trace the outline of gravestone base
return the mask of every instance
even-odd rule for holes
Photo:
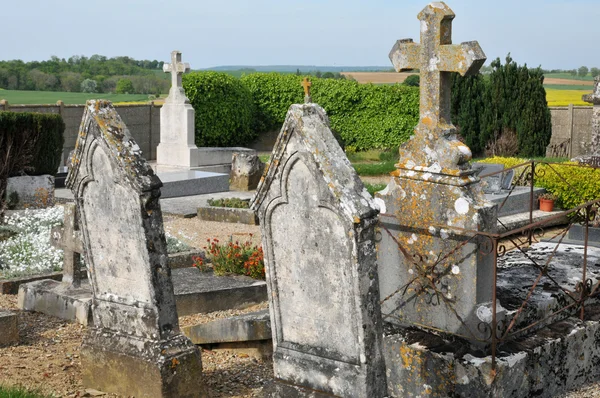
[[[0,346],[14,344],[19,342],[18,318],[16,314],[10,311],[2,310],[0,308]]]
[[[505,398],[548,397],[558,396],[568,391],[597,380],[600,375],[600,348],[596,343],[600,337],[600,324],[596,314],[593,320],[582,322],[575,318],[565,319],[514,343],[509,343],[499,350],[495,378],[492,371],[492,357],[468,352],[459,353],[463,346],[455,341],[448,341],[432,334],[421,332],[416,333],[406,330],[400,333],[389,334],[384,337],[384,354],[386,361],[389,397],[465,397],[474,398],[501,397]]]
[[[202,367],[199,351],[190,341],[178,334],[168,341],[156,341],[114,334],[108,330],[90,330],[81,347],[81,365],[84,387],[125,396],[148,397],[203,397],[207,396],[201,377]]]
[[[92,299],[91,288],[87,280],[81,282],[81,287],[75,288],[64,283],[49,279],[46,279],[21,285],[19,289],[18,300],[18,306],[21,310],[28,311],[35,311],[67,320],[73,320],[85,326],[93,324],[91,313],[91,305]]]
[[[289,384],[281,380],[274,380],[264,387],[262,392],[264,397],[275,398],[326,398],[337,397],[333,395],[295,385]]]
[[[486,193],[485,196],[486,200],[494,204],[498,204],[498,217],[507,216],[530,211],[530,197],[531,191],[529,187],[518,186],[513,189],[512,192],[503,190],[497,193]],[[534,187],[533,194],[534,199],[533,204],[533,210],[537,210],[539,207],[538,196],[546,192],[545,188],[540,188]]]

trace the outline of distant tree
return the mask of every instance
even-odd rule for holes
[[[321,71],[317,70],[315,74],[315,75],[317,78],[321,78],[322,76],[322,75]]]
[[[591,76],[595,78],[596,77],[600,75],[600,69],[596,67],[592,67],[590,70]]]
[[[116,93],[119,94],[130,94],[134,92],[133,82],[129,79],[121,79],[117,82],[116,87]]]
[[[410,75],[404,80],[403,84],[407,86],[418,87],[419,87],[420,83],[420,76],[416,74],[412,74],[414,75]]]
[[[297,68],[296,73],[297,76],[300,76],[301,74],[300,70]]]
[[[589,71],[587,67],[585,66],[581,66],[578,70],[578,75],[579,77],[583,77],[587,76],[587,75]]]
[[[576,69],[571,70],[569,71],[572,77],[573,76],[577,76],[577,72],[578,73]]]
[[[98,85],[96,81],[91,79],[86,79],[82,81],[81,86],[81,92],[86,93],[96,93]]]
[[[331,72],[324,72],[322,76],[323,78],[327,78],[332,79],[330,78],[335,78],[335,75]]]
[[[81,83],[83,80],[81,74],[72,72],[63,72],[60,76],[60,81],[61,87],[63,91],[72,92],[79,92],[81,87]]]

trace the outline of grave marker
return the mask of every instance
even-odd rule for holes
[[[66,184],[74,193],[80,216],[85,255],[92,287],[94,326],[88,329],[81,348],[83,383],[87,387],[128,396],[155,396],[160,397],[203,396],[200,355],[197,348],[180,333],[170,270],[167,262],[166,243],[159,200],[161,183],[140,153],[139,148],[110,102],[106,101],[87,101],[75,151]]]
[[[455,15],[444,2],[434,2],[425,7],[418,17],[421,22],[421,45],[408,40],[398,40],[389,55],[397,71],[412,68],[420,68],[421,76],[420,120],[413,137],[400,148],[400,160],[386,189],[376,194],[382,213],[381,240],[378,245],[378,257],[380,288],[384,320],[403,326],[412,325],[479,339],[492,328],[489,317],[482,315],[490,313],[493,272],[493,253],[480,250],[483,242],[466,231],[493,231],[496,224],[495,207],[485,201],[478,179],[468,163],[471,158],[471,150],[457,139],[456,129],[450,121],[450,72],[458,72],[463,75],[476,73],[485,60],[485,55],[476,41],[453,46],[451,39],[451,24]]]
[[[274,148],[269,167],[265,173],[252,203],[252,209],[256,211],[260,220],[267,273],[273,336],[275,378],[283,382],[274,385],[275,396],[286,397],[318,392],[338,396],[383,397],[386,392],[384,365],[381,354],[382,324],[380,316],[374,230],[378,210],[331,132],[325,111],[317,104],[291,105]]]
[[[51,244],[55,247],[63,250],[63,274],[62,283],[70,285],[74,287],[79,287],[81,283],[80,263],[81,254],[83,251],[83,243],[77,215],[76,206],[72,203],[63,204],[64,212],[64,218],[63,227],[54,227],[51,231]]]

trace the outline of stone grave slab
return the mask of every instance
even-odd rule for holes
[[[384,397],[386,389],[381,350],[382,323],[380,316],[374,229],[378,212],[370,196],[331,132],[325,111],[318,104],[291,105],[273,151],[271,164],[258,188],[251,206],[258,213],[262,235],[272,323],[274,372],[276,380],[272,394],[279,397],[324,395],[372,397]],[[305,100],[311,101],[308,93]]]
[[[10,345],[18,343],[19,341],[18,318],[17,314],[11,311],[0,309],[0,346],[6,345]]]
[[[272,337],[269,310],[265,310],[244,314],[200,324],[182,328],[183,333],[195,344],[207,344],[228,343],[266,340],[270,341]]]
[[[522,213],[529,212],[531,207],[530,197],[531,193],[531,187],[517,186],[511,191],[502,190],[502,191],[495,193],[485,193],[485,199],[490,202],[498,205],[498,217],[502,217]],[[539,202],[537,198],[539,195],[546,192],[545,188],[534,187],[533,194],[533,211],[537,210],[539,207]]]
[[[93,326],[87,329],[81,349],[82,378],[85,387],[121,395],[173,397],[205,395],[200,354],[196,346],[180,332],[170,270],[167,262],[166,243],[159,200],[161,182],[141,155],[140,149],[109,101],[87,101],[66,185],[73,191],[80,219],[84,250],[92,288]]]
[[[580,245],[584,245],[585,241],[585,225],[577,224],[573,224],[569,230],[568,237],[565,243]],[[588,245],[593,247],[600,248],[600,228],[596,227],[588,227]]]
[[[483,187],[484,193],[489,194],[500,193],[502,189],[503,181],[503,173],[498,173],[503,170],[504,170],[504,166],[502,164],[480,163],[474,163],[472,166],[477,173],[477,174],[481,179],[481,183]]]
[[[157,170],[157,175],[163,183],[161,194],[161,198],[170,198],[205,194],[228,191],[229,189],[229,175],[227,174],[202,171],[196,170],[178,169],[159,167]]]

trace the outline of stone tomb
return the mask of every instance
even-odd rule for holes
[[[110,102],[104,101],[87,101],[66,186],[73,190],[81,220],[81,228],[85,254],[93,293],[93,327],[88,328],[81,349],[83,382],[86,387],[127,396],[180,397],[204,396],[201,360],[198,349],[180,333],[170,272],[167,261],[166,244],[159,201],[161,182],[140,154],[139,148]]]
[[[291,105],[273,151],[269,167],[250,206],[259,214],[267,272],[273,338],[275,382],[269,394],[280,397],[301,396],[318,396],[310,394],[330,394],[343,397],[383,397],[386,391],[384,365],[381,354],[382,323],[380,316],[375,245],[376,207],[330,130],[326,112],[317,104]]]
[[[378,245],[378,263],[382,309],[385,321],[404,326],[411,325],[460,335],[475,339],[481,338],[479,312],[490,313],[493,275],[493,253],[485,254],[479,248],[482,239],[464,230],[493,232],[496,226],[496,208],[485,200],[479,181],[469,163],[471,156],[471,150],[458,140],[455,127],[450,122],[450,72],[458,72],[462,75],[476,73],[485,60],[485,55],[476,41],[453,46],[451,39],[451,24],[455,15],[444,2],[433,2],[417,16],[421,23],[421,44],[416,44],[411,40],[399,40],[390,52],[390,58],[397,71],[419,68],[421,72],[420,99],[420,120],[411,139],[400,148],[400,161],[386,189],[376,194],[381,210],[381,240]]]

